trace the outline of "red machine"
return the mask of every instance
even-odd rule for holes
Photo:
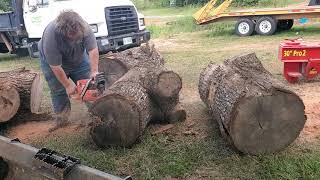
[[[297,82],[300,78],[310,79],[314,78],[320,71],[320,43],[307,43],[299,39],[294,39],[290,40],[286,40],[280,44],[279,54],[279,58],[284,64],[284,71],[283,73],[288,82],[293,83]]]
[[[94,79],[89,79],[79,80],[77,83],[77,94],[72,97],[74,99],[84,101],[88,101],[90,102],[95,101],[99,98],[100,98],[103,93],[103,92],[105,89],[105,82],[106,82],[104,73],[98,73]]]

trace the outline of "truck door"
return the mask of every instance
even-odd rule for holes
[[[50,15],[49,0],[25,0],[24,7],[24,20],[26,28],[29,38],[41,38],[44,30],[45,28],[52,19]]]

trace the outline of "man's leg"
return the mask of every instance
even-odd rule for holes
[[[76,84],[78,80],[86,79],[90,79],[90,65],[88,55],[85,53],[83,62],[82,63],[78,68],[73,69],[70,73],[70,77]],[[95,120],[98,118],[96,117],[90,113],[89,114],[91,120],[91,121],[80,121],[80,126],[85,126],[91,123],[91,122],[92,121]],[[89,102],[85,102],[86,107],[89,108],[92,104]]]
[[[40,53],[40,58],[41,68],[49,87],[51,95],[52,104],[53,106],[53,110],[55,114],[55,126],[48,130],[51,132],[57,129],[66,125],[67,125],[70,112],[71,108],[70,102],[68,96],[64,87],[58,80],[45,60],[41,54]]]
[[[79,67],[75,68],[71,71],[70,72],[70,77],[76,85],[78,80],[89,79],[90,77],[90,66],[88,54],[84,53],[84,58],[82,63]],[[86,102],[85,103],[88,108],[90,107],[90,103]]]

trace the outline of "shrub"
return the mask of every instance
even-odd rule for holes
[[[11,0],[1,0],[0,3],[0,13],[2,11],[6,11],[10,10],[10,6]]]

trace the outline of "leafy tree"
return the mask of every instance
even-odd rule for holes
[[[0,0],[0,11],[6,11],[10,10],[10,6],[11,0]]]

